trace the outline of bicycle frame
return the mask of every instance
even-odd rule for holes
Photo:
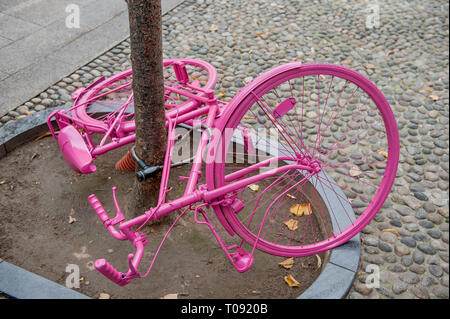
[[[170,168],[175,138],[175,126],[197,117],[198,112],[185,113],[183,118],[179,117],[175,112],[173,116],[166,116],[166,125],[168,129],[168,139],[159,195],[157,206],[130,220],[126,221],[117,203],[115,195],[115,188],[113,188],[114,198],[117,214],[113,219],[109,218],[95,195],[89,196],[89,200],[97,214],[113,237],[120,240],[129,240],[136,247],[136,254],[129,254],[129,269],[127,273],[119,273],[104,259],[97,260],[94,267],[118,285],[127,285],[133,278],[142,277],[138,270],[147,240],[144,235],[132,230],[133,227],[139,227],[138,230],[150,220],[155,220],[163,216],[185,208],[187,209],[180,214],[180,218],[188,208],[195,211],[195,219],[197,223],[207,225],[210,229],[230,261],[239,272],[247,271],[253,263],[253,250],[251,255],[237,245],[226,246],[212,225],[202,209],[203,206],[216,205],[225,201],[236,210],[240,209],[241,202],[232,195],[235,191],[274,175],[292,169],[309,171],[310,175],[304,177],[300,182],[306,181],[316,170],[309,166],[297,163],[281,166],[262,173],[245,178],[242,177],[263,167],[268,166],[275,161],[293,161],[291,157],[285,156],[275,157],[250,166],[226,176],[225,177],[229,183],[225,186],[211,190],[207,190],[206,185],[198,185],[201,176],[203,160],[210,138],[214,136],[219,139],[221,132],[214,130],[214,123],[220,114],[218,100],[210,93],[208,99],[195,96],[190,97],[197,100],[202,104],[208,104],[203,108],[208,110],[206,118],[202,123],[202,127],[208,128],[202,132],[186,187],[184,195],[177,199],[166,202],[167,185],[170,173]],[[198,220],[198,212],[203,216],[204,221]],[[195,203],[201,203],[198,207],[192,208]],[[114,226],[120,223],[118,231]]]

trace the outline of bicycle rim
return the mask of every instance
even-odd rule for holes
[[[133,130],[134,118],[134,103],[132,97],[129,99],[132,92],[132,69],[120,73],[93,85],[85,90],[78,99],[75,100],[73,111],[73,116],[85,124],[87,128],[93,132],[104,133],[122,110],[124,114],[122,122],[126,127],[127,125]],[[217,80],[217,74],[213,66],[206,62],[194,59],[168,59],[163,62],[164,67],[163,72],[164,80],[164,84],[171,87],[180,88],[195,95],[203,96],[204,93],[188,86],[190,85],[201,90],[209,90],[214,88]],[[165,90],[165,105],[166,111],[182,107],[186,108],[198,106],[198,102],[181,95]],[[185,83],[179,83],[174,66],[176,63],[183,65],[186,71],[188,78]]]
[[[262,142],[263,147],[278,150],[278,155],[286,155],[299,158],[308,156],[321,165],[322,173],[306,179],[308,171],[293,170],[272,177],[259,183],[255,188],[248,187],[235,194],[246,207],[238,213],[228,206],[221,205],[220,210],[235,232],[252,246],[257,240],[257,248],[275,255],[288,256],[302,256],[321,252],[345,243],[365,227],[382,206],[390,191],[396,172],[399,153],[399,145],[397,125],[389,105],[380,91],[369,81],[355,71],[336,65],[291,63],[268,71],[250,83],[230,102],[229,107],[218,127],[224,136],[226,130],[233,130],[232,137],[213,143],[213,155],[209,184],[210,189],[226,185],[225,176],[251,165],[249,151],[242,134],[242,126],[252,133],[248,135]],[[252,158],[257,162],[274,156],[272,151],[258,152],[258,156]],[[279,131],[276,138],[258,132],[272,130]],[[296,99],[294,103],[283,102],[292,98]],[[240,150],[236,143],[240,139]],[[286,165],[289,161],[278,164]]]

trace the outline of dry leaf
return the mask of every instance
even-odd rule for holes
[[[368,63],[364,65],[367,67],[365,68],[370,69],[374,69],[377,67],[375,65]]]
[[[298,227],[298,221],[293,219],[291,219],[283,223],[288,227],[289,230],[293,231],[297,229]]]
[[[71,224],[77,221],[77,219],[72,217],[73,216],[69,216],[69,224]]]
[[[432,100],[437,101],[441,98],[440,97],[436,95],[431,95],[429,96]]]
[[[35,141],[37,141],[45,137],[50,136],[52,135],[50,131],[47,131],[36,138]],[[55,131],[55,135],[58,135],[59,131]]]
[[[110,299],[110,295],[106,293],[100,293],[99,299]]]
[[[253,191],[256,192],[259,190],[259,185],[255,184],[251,184],[247,186],[249,187],[248,188]]]
[[[0,185],[3,185],[4,184],[8,182],[5,180],[1,180],[0,183]]]
[[[349,174],[353,177],[359,176],[362,173],[360,169],[358,168],[360,167],[354,166],[349,170]]]
[[[256,119],[256,117],[252,116],[244,116],[244,119]]]
[[[218,92],[218,96],[220,97],[224,97],[225,95],[225,93],[223,92]]]
[[[312,213],[311,204],[309,203],[301,203],[303,204],[298,204],[291,206],[290,210],[291,211],[289,212],[298,217],[300,217],[304,215],[306,216],[311,214]]]
[[[252,32],[254,35],[259,36],[263,35],[265,33],[263,32]]]
[[[290,194],[286,194],[286,196],[292,199],[296,199],[296,197]]]
[[[168,294],[164,296],[160,299],[178,299],[178,294]]]
[[[287,259],[282,262],[278,263],[278,265],[286,269],[289,269],[293,267],[294,263],[294,257],[293,259],[292,257]]]
[[[33,153],[33,155],[31,157],[31,161],[38,156],[40,155],[37,153]]]
[[[390,232],[398,236],[399,236],[399,233],[394,229],[383,229],[382,232]]]
[[[300,283],[297,281],[296,281],[294,277],[293,278],[290,274],[286,276],[285,275],[284,279],[287,284],[291,287],[300,287]]]
[[[316,253],[317,261],[317,266],[316,270],[320,269],[321,265],[322,265],[322,261],[320,256],[317,254]]]
[[[388,157],[388,153],[384,151],[377,151],[377,153],[385,157],[386,159]]]

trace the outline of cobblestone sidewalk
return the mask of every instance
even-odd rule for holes
[[[365,75],[377,85],[385,95],[393,109],[399,125],[401,140],[400,164],[395,184],[388,200],[376,217],[363,231],[362,236],[364,242],[360,270],[348,298],[449,298],[448,277],[449,204],[448,199],[449,165],[448,64],[449,26],[447,1],[313,1],[186,1],[163,18],[164,53],[166,58],[185,57],[200,58],[213,64],[220,74],[216,91],[228,101],[252,78],[275,65],[294,60],[309,62],[329,62],[348,66]],[[4,123],[40,110],[68,103],[71,92],[102,75],[109,76],[129,67],[129,41],[126,40],[0,119]],[[365,284],[368,264],[377,264],[380,270],[380,287],[368,288]],[[378,9],[380,14],[380,26],[373,29],[366,28],[366,17]]]

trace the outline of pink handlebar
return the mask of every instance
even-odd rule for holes
[[[102,205],[98,199],[95,194],[91,194],[88,198],[88,199],[94,210],[102,222],[103,223],[110,219],[109,218],[107,214]]]
[[[94,267],[101,273],[112,281],[120,286],[124,286],[129,283],[132,279],[124,279],[125,275],[122,273],[116,270],[109,262],[104,259],[97,259],[94,264]]]
[[[136,248],[136,253],[128,255],[129,270],[126,274],[118,271],[104,259],[99,259],[95,261],[94,266],[98,271],[115,283],[121,286],[128,284],[132,279],[140,276],[138,269],[138,267],[143,256],[144,247],[148,242],[144,234],[141,234],[131,231],[127,228],[123,228],[123,232],[115,228],[115,225],[123,221],[124,220],[124,216],[120,210],[115,194],[116,188],[113,186],[113,193],[114,201],[117,211],[117,215],[111,220],[98,199],[95,194],[91,194],[88,199],[93,208],[100,219],[109,232],[116,238],[120,240],[130,240]]]
[[[104,225],[111,234],[111,235],[117,239],[122,240],[126,240],[127,238],[123,233],[117,230],[114,226],[115,222],[114,220],[120,217],[119,221],[123,219],[122,217],[123,217],[122,213],[118,212],[118,217],[117,215],[114,219],[110,219],[99,200],[98,199],[95,194],[91,194],[88,198],[88,199],[94,210]]]

